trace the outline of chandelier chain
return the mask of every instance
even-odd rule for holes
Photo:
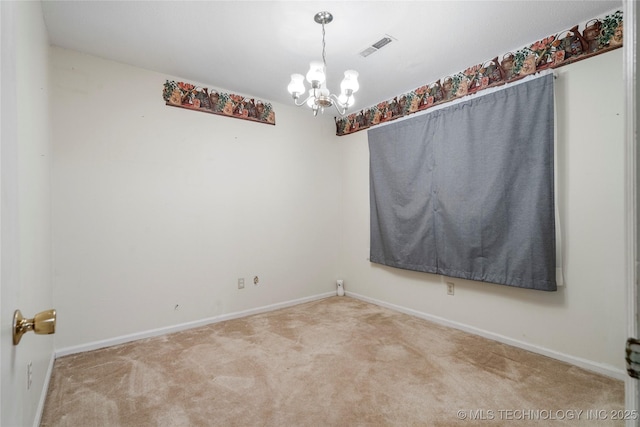
[[[326,54],[325,31],[325,26],[323,21],[322,26],[322,57],[325,68],[326,70]]]

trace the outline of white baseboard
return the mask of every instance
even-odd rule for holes
[[[334,291],[307,297],[283,302],[255,308],[216,316],[200,320],[141,332],[88,343],[70,347],[62,348],[55,351],[55,358],[61,357],[78,353],[100,349],[138,340],[173,333],[224,321],[248,316],[276,310],[337,295]]]
[[[612,378],[624,381],[627,375],[625,371],[615,367],[584,359],[539,346],[521,341],[471,326],[415,310],[389,303],[352,292],[345,292],[347,296],[420,318],[442,325],[450,327],[484,337],[499,342],[526,350],[568,363]]]
[[[389,303],[352,292],[344,292],[347,296],[440,324],[477,335],[555,359],[610,377],[620,380],[626,379],[626,371],[618,368],[581,358],[525,342],[437,316]],[[57,350],[51,360],[47,374],[46,383],[39,406],[43,409],[54,360],[55,358],[117,345],[138,340],[186,330],[210,324],[276,310],[333,296],[336,292],[325,293],[241,311],[176,325],[156,329],[65,348]],[[41,414],[41,410],[37,413]]]
[[[40,426],[45,404],[48,392],[49,386],[53,371],[54,361],[55,363],[56,353],[52,352],[48,366],[47,371],[45,374],[44,382],[40,397],[36,411],[33,426],[38,427]]]

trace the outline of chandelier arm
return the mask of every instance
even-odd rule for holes
[[[348,108],[348,103],[345,105],[341,103],[336,95],[332,93],[331,95],[330,93],[330,97],[333,101],[332,103],[340,115],[343,116],[345,115]],[[350,98],[350,96],[347,100],[347,103]]]
[[[301,102],[299,104],[297,100],[299,98],[294,98],[294,104],[297,106],[302,106],[306,104],[308,100],[315,96],[315,92],[314,90],[314,94],[309,95],[308,97]]]

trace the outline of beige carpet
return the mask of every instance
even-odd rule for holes
[[[41,426],[354,426],[551,425],[624,425],[611,419],[612,411],[624,409],[624,383],[558,361],[347,297],[334,297],[280,310],[215,324],[174,334],[56,359]]]

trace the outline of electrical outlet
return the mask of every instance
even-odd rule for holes
[[[254,285],[257,286],[259,285],[259,278],[258,276],[254,276],[253,281]]]
[[[446,283],[447,287],[447,295],[449,295],[453,296],[454,294],[454,283],[450,282],[448,282]]]
[[[238,281],[238,289],[244,289],[245,285],[244,278],[239,278]]]
[[[30,361],[27,365],[27,390],[30,390],[32,383],[33,371],[32,366],[32,362]]]

